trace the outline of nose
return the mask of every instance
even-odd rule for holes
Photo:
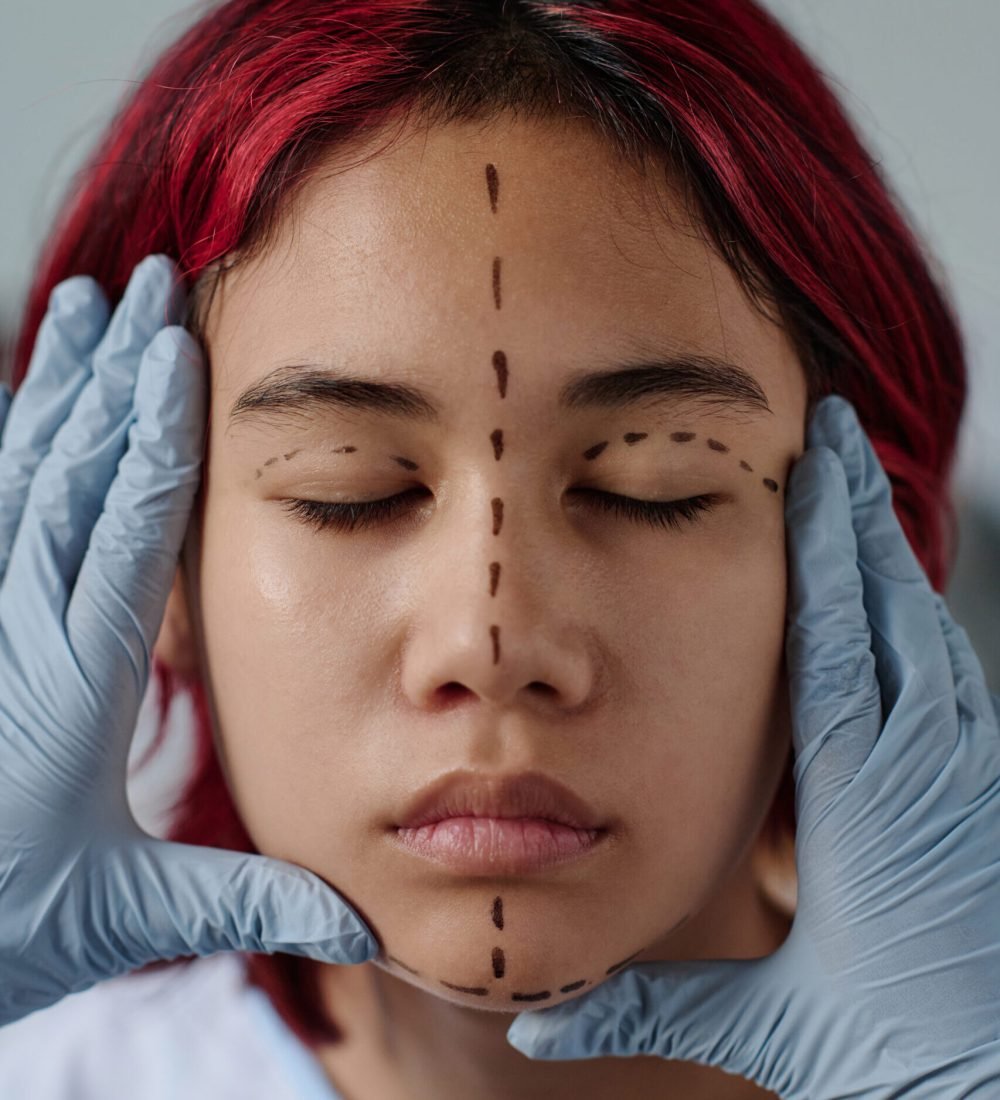
[[[489,532],[471,541],[474,548],[489,544],[486,554],[477,553],[457,571],[455,584],[448,583],[439,607],[427,612],[429,618],[408,656],[403,682],[424,706],[452,706],[459,700],[477,697],[497,706],[509,706],[524,693],[562,711],[579,710],[594,693],[597,666],[582,634],[534,591],[527,592],[517,574],[517,561],[511,551],[509,504],[501,493],[491,495],[483,514],[489,521]],[[497,346],[483,347],[482,368],[495,380],[494,414],[487,437],[495,463],[511,462],[503,425],[508,388],[517,384],[517,363],[500,338]],[[491,239],[501,240],[505,206],[503,177],[495,163],[484,164],[483,217],[492,224]],[[484,281],[488,279],[492,312],[503,310],[503,255],[484,255]]]

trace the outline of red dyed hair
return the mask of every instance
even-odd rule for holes
[[[773,308],[793,339],[809,383],[810,402],[831,391],[852,401],[892,482],[896,512],[935,589],[941,591],[954,558],[956,524],[949,494],[950,472],[966,390],[964,352],[955,314],[926,253],[830,88],[792,36],[750,0],[231,0],[210,8],[164,52],[121,105],[67,194],[62,214],[41,251],[14,347],[14,386],[23,378],[52,287],[78,272],[95,277],[115,306],[137,261],[155,251],[175,257],[192,289],[189,327],[200,337],[203,302],[219,260],[236,250],[244,260],[266,248],[297,189],[333,147],[418,109],[432,122],[489,118],[501,111],[588,117],[626,161],[653,160],[682,181],[714,244],[759,309]],[[158,661],[153,664],[160,705],[159,744],[172,698],[179,689],[190,691],[196,714],[196,757],[167,836],[181,842],[257,852],[232,803],[217,761],[203,684],[181,682]],[[290,1028],[309,1046],[341,1037],[317,994],[318,965],[297,955],[247,955],[249,981],[265,990]],[[794,829],[792,759],[768,820]]]

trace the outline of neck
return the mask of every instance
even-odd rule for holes
[[[711,1067],[656,1058],[602,1058],[558,1062],[534,1061],[509,1045],[505,1035],[514,1015],[469,1008],[443,1000],[370,962],[350,967],[324,966],[322,972],[323,997],[346,1036],[341,1043],[321,1049],[317,1057],[330,1080],[347,1100],[491,1100],[597,1100],[625,1095],[640,1100],[682,1095],[687,1100],[750,1100],[774,1095],[740,1078]],[[791,923],[763,901],[749,873],[736,875],[713,903],[666,940],[651,946],[635,960],[718,958],[755,958],[773,953],[787,936]]]

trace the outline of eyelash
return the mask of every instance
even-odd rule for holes
[[[370,502],[339,503],[298,499],[286,499],[282,501],[286,511],[304,523],[320,530],[332,529],[347,531],[375,526],[394,517],[402,508],[401,502],[418,490],[413,490],[390,497]],[[656,528],[679,530],[686,524],[695,522],[718,503],[718,494],[704,494],[683,500],[665,502],[645,501],[599,490],[582,490],[598,500],[601,510]]]

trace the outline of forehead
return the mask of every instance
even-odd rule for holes
[[[538,379],[551,378],[553,392],[566,372],[637,349],[714,354],[741,362],[758,378],[777,414],[804,409],[804,384],[790,340],[778,325],[755,310],[726,264],[713,253],[695,216],[684,207],[680,188],[652,161],[642,172],[620,159],[583,119],[523,120],[504,116],[491,122],[398,127],[336,151],[315,171],[285,215],[276,244],[265,255],[229,273],[214,300],[205,333],[213,352],[213,388],[231,395],[279,363],[332,356],[373,374],[418,376],[444,393],[488,347],[502,346]],[[492,274],[496,260],[502,273],[502,309],[497,309]]]

